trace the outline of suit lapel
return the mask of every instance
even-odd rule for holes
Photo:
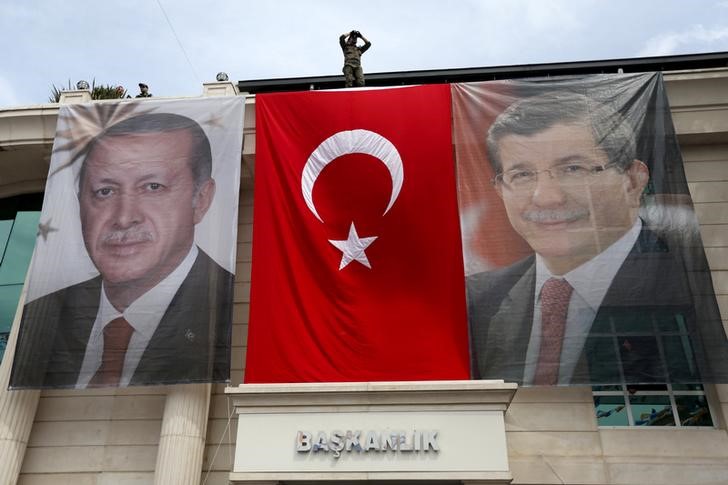
[[[207,376],[208,356],[208,349],[210,316],[208,311],[210,307],[208,293],[211,287],[208,281],[209,275],[209,258],[200,251],[189,273],[178,290],[150,340],[129,385],[139,385],[174,382],[199,381],[202,376]]]
[[[685,269],[663,240],[647,228],[643,228],[638,239],[612,281],[593,323],[571,383],[617,383],[623,381],[619,371],[621,366],[626,382],[645,382],[664,381],[667,377],[657,349],[655,337],[650,335],[655,319],[673,319],[680,313],[690,320],[692,312],[691,294],[685,279]],[[635,332],[639,332],[648,336],[629,336]]]
[[[522,383],[527,350],[533,318],[533,313],[535,282],[535,265],[531,264],[510,290],[491,319],[487,340],[486,359],[487,373],[484,369],[481,374],[488,377],[496,377],[515,382]]]
[[[50,387],[70,387],[75,386],[82,365],[91,331],[97,316],[101,289],[101,279],[98,277],[70,288],[64,294],[64,304],[61,310],[52,355],[46,373],[44,385]]]

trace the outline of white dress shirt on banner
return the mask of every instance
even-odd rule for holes
[[[535,303],[532,328],[526,356],[523,381],[525,385],[532,385],[538,361],[541,336],[541,320],[540,293],[545,282],[551,277],[564,278],[574,289],[570,300],[560,361],[558,384],[563,385],[569,384],[595,317],[608,290],[616,274],[632,249],[638,238],[642,227],[642,221],[638,218],[633,227],[618,240],[592,259],[562,276],[558,276],[551,274],[541,256],[536,254],[536,279],[534,299]]]
[[[99,307],[96,319],[92,328],[78,380],[75,388],[86,388],[101,364],[103,352],[103,329],[108,323],[117,318],[123,316],[134,329],[125,357],[123,371],[118,387],[124,387],[128,386],[146,348],[173,298],[190,271],[198,255],[198,248],[193,244],[190,250],[178,267],[163,280],[132,303],[122,314],[109,302],[102,283]]]

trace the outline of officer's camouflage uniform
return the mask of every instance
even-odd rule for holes
[[[344,56],[344,64],[343,71],[345,78],[345,86],[348,87],[356,86],[361,87],[365,85],[363,71],[361,65],[361,55],[369,49],[371,42],[367,41],[360,47],[355,45],[348,45],[346,42],[346,35],[340,35],[340,43]]]

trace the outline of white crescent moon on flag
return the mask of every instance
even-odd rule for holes
[[[318,220],[323,221],[315,207],[312,197],[313,186],[321,172],[327,165],[340,156],[357,153],[368,154],[378,159],[385,165],[389,172],[392,180],[392,194],[383,215],[389,211],[399,195],[403,182],[404,175],[402,161],[397,149],[389,140],[374,132],[362,129],[338,132],[325,140],[312,152],[304,166],[301,183],[303,197],[308,207]]]

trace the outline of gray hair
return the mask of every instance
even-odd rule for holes
[[[506,135],[532,136],[560,123],[579,123],[590,124],[596,145],[605,152],[610,162],[624,170],[629,167],[636,157],[636,144],[633,126],[616,110],[609,104],[597,101],[585,95],[562,91],[548,93],[522,99],[512,104],[498,116],[488,131],[486,143],[489,160],[495,172],[499,174],[502,170],[502,162],[499,151],[499,141]]]
[[[185,116],[169,113],[146,113],[128,118],[113,125],[103,131],[92,140],[88,146],[86,160],[90,156],[96,144],[101,140],[107,137],[136,134],[159,133],[168,133],[176,131],[186,131],[192,143],[189,164],[196,190],[200,188],[207,180],[211,179],[212,169],[212,159],[210,143],[208,138],[201,126],[194,120]],[[80,168],[78,176],[79,190],[82,186],[85,174],[85,159]]]

